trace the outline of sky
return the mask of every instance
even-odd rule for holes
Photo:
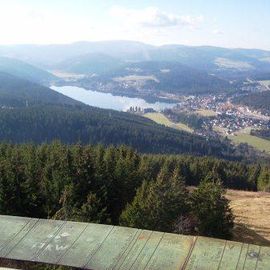
[[[133,40],[156,45],[170,44],[199,45],[208,45],[233,48],[254,48],[270,50],[270,0],[143,0],[113,0],[0,0],[0,44],[48,44],[69,43],[79,41],[120,40]]]

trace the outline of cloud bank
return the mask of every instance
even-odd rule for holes
[[[164,12],[159,9],[155,7],[150,7],[143,9],[129,9],[122,7],[117,6],[110,9],[110,14],[111,16],[121,20],[126,23],[137,25],[145,27],[158,27],[156,28],[171,27],[178,26],[195,28],[199,26],[204,20],[203,16],[199,16],[181,15]]]

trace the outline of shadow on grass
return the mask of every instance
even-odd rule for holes
[[[233,240],[235,241],[247,243],[252,244],[254,244],[266,246],[270,246],[270,241],[267,239],[258,234],[257,232],[251,229],[247,228],[247,226],[243,224],[239,223],[237,225],[236,223],[233,232]]]

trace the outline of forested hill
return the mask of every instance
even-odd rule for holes
[[[46,71],[39,68],[17,59],[5,57],[0,57],[0,72],[5,72],[9,74],[20,78],[47,85],[49,82],[54,81],[59,79],[52,74]]]
[[[87,88],[93,89],[97,89],[101,87],[108,90],[113,89],[127,91],[127,84],[131,92],[137,91],[137,84],[140,84],[140,92],[142,88],[146,92],[164,92],[178,94],[195,94],[216,93],[233,91],[231,84],[227,81],[212,75],[209,75],[207,72],[195,69],[177,62],[155,61],[142,61],[144,62],[127,63],[117,66],[116,64],[109,70],[105,70],[96,76],[87,76],[79,80],[78,83]],[[106,67],[108,68],[113,65],[111,63],[108,59]],[[89,72],[86,68],[84,73]]]
[[[241,104],[252,107],[252,108],[257,109],[264,111],[270,112],[270,91],[263,91],[265,92],[254,93],[239,97],[235,99],[234,100],[235,103]]]
[[[0,107],[22,107],[43,104],[62,104],[75,105],[81,103],[74,100],[52,90],[46,87],[14,76],[0,71]]]
[[[235,151],[228,142],[222,142],[216,139],[208,140],[206,138],[162,126],[142,117],[133,115],[127,113],[101,109],[87,106],[36,106],[32,107],[8,109],[2,109],[0,112],[0,140],[14,143],[33,142],[37,143],[48,142],[58,139],[65,143],[76,143],[80,141],[84,144],[93,143],[93,144],[116,145],[125,144],[133,147],[141,152],[148,153],[173,153],[175,154],[186,153],[198,155],[205,155],[229,158],[235,158]]]

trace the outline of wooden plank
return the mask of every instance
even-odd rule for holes
[[[114,227],[109,225],[93,224],[88,224],[86,228],[83,232],[79,237],[58,262],[58,264],[63,265],[82,268],[97,251],[100,247],[105,239],[110,234]]]
[[[64,221],[46,220],[39,220],[35,225],[19,242],[9,253],[6,257],[9,259],[18,259],[22,260],[33,261],[36,256],[45,248],[54,236],[63,225],[65,223]]]
[[[35,260],[36,261],[46,263],[57,264],[58,262],[61,258],[68,250],[79,237],[84,230],[86,229],[87,225],[87,223],[86,223],[67,222],[64,226],[59,232],[58,234],[54,236],[45,248],[38,256]]]
[[[248,248],[248,250],[246,256],[244,267],[245,270],[255,270],[256,268],[257,262],[259,257],[259,253],[260,247],[255,245],[251,245],[251,243]]]
[[[202,237],[198,237],[196,242],[189,260],[187,264],[186,269],[193,270],[197,269],[204,270],[214,269],[218,269],[220,263],[222,259],[223,254],[225,247],[225,241],[217,239],[213,239]]]
[[[246,258],[248,250],[248,244],[243,244],[242,247],[241,252],[238,263],[236,269],[237,270],[243,270],[244,268]]]
[[[176,269],[181,269],[185,262],[185,261],[189,254],[189,252],[192,247],[193,242],[195,238],[182,235],[178,235],[166,233],[162,239],[147,266],[145,269],[153,270]]]
[[[152,233],[152,231],[143,230],[142,232],[141,230],[134,244],[130,249],[128,254],[124,255],[122,260],[120,260],[116,266],[116,269],[123,270],[130,269],[135,262],[137,258],[138,257],[145,246],[150,237]]]
[[[130,269],[131,270],[145,269],[145,268],[149,262],[154,253],[162,239],[164,235],[164,233],[158,232],[153,232],[148,240],[146,244],[137,257],[135,261]]]
[[[27,234],[31,231],[38,221],[38,219],[27,219],[28,221],[26,225],[11,239],[10,239],[0,251],[0,257],[5,258],[9,258],[8,255],[11,251],[13,249],[24,239]],[[20,257],[17,258],[20,259]]]
[[[241,243],[229,241],[227,241],[226,244],[223,255],[222,260],[219,267],[220,270],[235,269],[236,269],[241,253],[243,244]]]
[[[98,251],[97,251],[85,266],[84,268],[89,269],[113,269],[113,268],[121,258],[125,251],[128,247],[131,241],[136,237],[137,229],[128,228],[122,227],[115,227],[102,244]]]
[[[1,231],[0,238],[0,251],[18,234],[30,221],[32,219],[17,217],[16,218],[11,216],[7,217],[1,217],[0,215],[0,233]]]
[[[258,261],[257,262],[257,266],[256,270],[259,270],[270,269],[270,248],[268,247],[261,247],[261,248]]]
[[[129,254],[133,255],[132,252],[133,254],[133,249],[140,236],[142,232],[142,230],[140,229],[138,229],[132,240],[130,242],[127,248],[122,255],[115,266],[114,267],[115,269],[119,269],[122,264],[123,264],[126,259],[126,258]]]

